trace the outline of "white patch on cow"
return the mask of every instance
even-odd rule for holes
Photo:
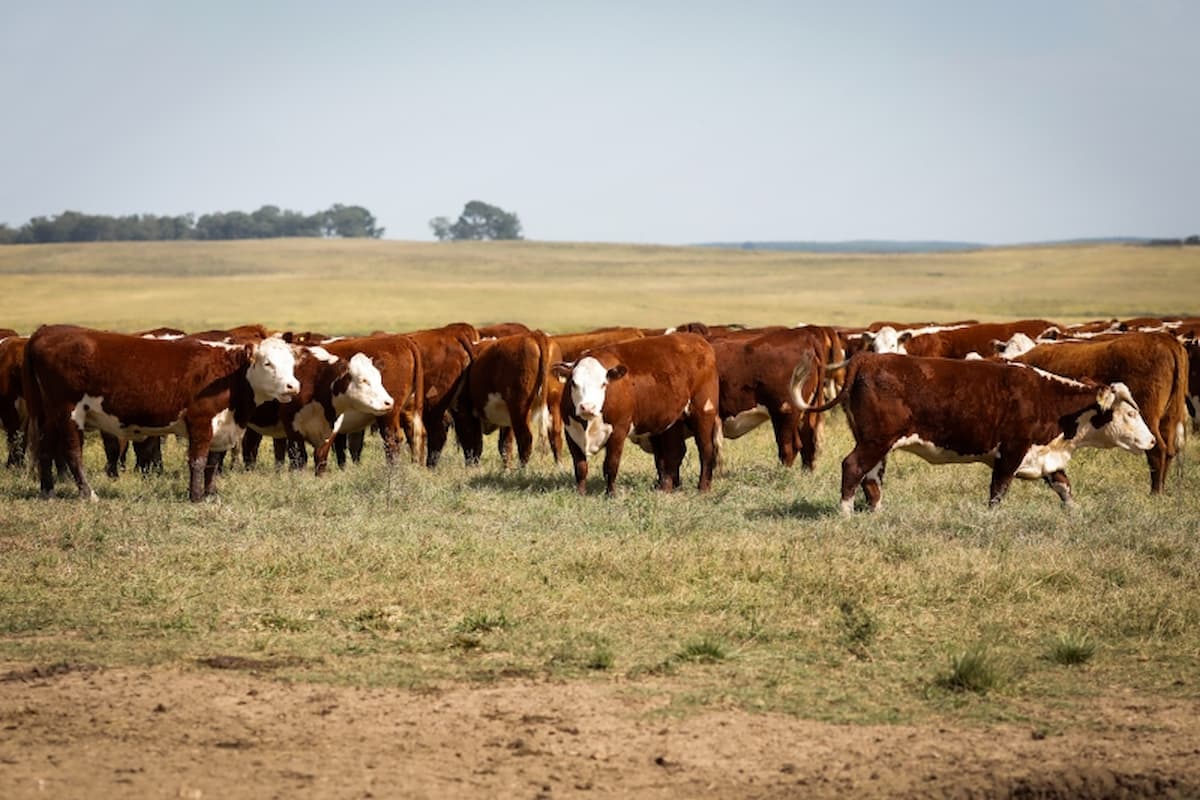
[[[548,432],[550,428],[550,414],[548,406],[544,403],[535,407],[531,415],[530,425],[534,434],[539,440],[548,436]]]
[[[1083,388],[1087,385],[1077,380],[1076,380],[1054,373],[1048,371],[1038,367],[1018,362],[1013,362],[1013,366],[1031,369],[1041,376],[1075,388]]]
[[[193,340],[214,349],[222,349],[228,351],[232,351],[242,349],[244,345],[231,343],[228,337],[224,340],[218,341],[201,339]]]
[[[677,332],[677,327],[669,327],[664,330],[664,335],[669,335],[673,334]]]
[[[703,409],[704,413],[710,413],[714,411],[715,407],[711,399],[706,399]]]
[[[85,395],[76,404],[69,416],[80,430],[99,430],[115,436],[137,440],[141,440],[150,436],[161,436],[173,433],[182,436],[186,436],[186,428],[182,416],[166,426],[154,426],[126,425],[117,417],[105,411],[103,407],[103,397]]]
[[[576,415],[584,419],[600,416],[603,408],[608,380],[608,371],[595,357],[587,356],[577,362],[572,372],[571,398]]]
[[[283,403],[290,402],[300,390],[299,383],[294,373],[296,360],[293,347],[278,337],[270,337],[262,341],[254,348],[251,362],[247,371],[247,380],[253,391],[255,404],[261,404],[270,400],[276,400]]]
[[[899,335],[897,331],[890,326],[882,326],[874,335],[871,339],[867,349],[877,353],[905,353],[905,350],[899,341]]]
[[[332,354],[322,346],[316,345],[318,346],[309,346],[307,349],[312,356],[325,363],[337,363],[338,357]]]
[[[1078,446],[1089,446],[1102,448],[1115,447],[1132,452],[1148,450],[1155,446],[1155,437],[1146,424],[1137,407],[1130,399],[1127,387],[1119,382],[1112,385],[1116,399],[1111,410],[1112,418],[1108,424],[1099,429],[1084,424],[1090,417],[1091,412],[1080,417],[1080,431],[1074,440]]]
[[[303,406],[293,419],[293,427],[298,432],[312,445],[319,446],[332,434],[332,427],[326,417],[324,408],[317,402],[309,402]]]
[[[1181,452],[1186,447],[1186,430],[1182,420],[1176,424],[1175,439],[1176,450]],[[18,406],[18,413],[20,413],[20,409]]]
[[[839,505],[839,511],[842,516],[851,516],[853,511],[853,498],[842,500]]]
[[[389,412],[394,406],[394,400],[383,386],[381,373],[374,365],[369,357],[363,353],[357,353],[349,360],[349,384],[346,392],[333,398],[335,410],[353,409],[368,414],[379,415]]]
[[[485,419],[495,425],[502,427],[512,427],[511,415],[506,402],[500,394],[496,392],[489,393],[485,402],[483,411]]]
[[[653,455],[654,451],[651,441],[652,434],[648,433],[641,433],[637,431],[635,425],[631,423],[626,437],[645,452],[649,454]]]
[[[571,438],[584,452],[586,456],[594,455],[605,445],[613,429],[611,425],[605,423],[601,417],[597,416],[587,420],[586,428],[578,419],[572,418],[566,420],[564,427],[567,433]]]
[[[722,420],[722,432],[724,437],[730,439],[737,439],[751,431],[769,420],[770,416],[766,407],[760,404],[755,407]]]
[[[979,463],[994,464],[996,450],[984,454],[964,455],[937,445],[932,442],[922,439],[918,434],[911,434],[897,440],[892,446],[892,450],[902,450],[916,455],[928,462],[934,464]]]
[[[999,352],[1000,357],[1006,360],[1015,358],[1026,353],[1034,348],[1037,344],[1029,336],[1021,332],[1017,332],[1011,336],[1004,346]]]
[[[236,423],[232,410],[224,409],[212,418],[212,424],[213,438],[210,444],[210,451],[217,452],[224,452],[230,450],[240,442],[244,433],[245,429]]]
[[[374,424],[378,415],[365,413],[350,407],[343,411],[337,408],[338,404],[335,397],[334,405],[339,417],[342,421],[339,427],[335,419],[336,432],[345,433],[354,433],[364,430]]]
[[[977,352],[972,351],[968,353],[964,356],[964,360],[984,360],[984,357]]]
[[[184,338],[185,334],[143,334],[140,338],[163,341],[172,341]]]

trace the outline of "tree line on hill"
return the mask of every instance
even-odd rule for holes
[[[252,213],[238,211],[208,213],[197,218],[192,214],[169,216],[139,214],[116,217],[67,211],[55,216],[34,218],[16,229],[0,222],[0,244],[54,243],[108,241],[217,240],[289,237],[363,237],[380,238],[384,232],[370,212],[363,206],[335,204],[328,209],[309,215],[267,204]]]

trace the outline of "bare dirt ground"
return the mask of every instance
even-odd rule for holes
[[[78,665],[0,664],[0,798],[180,797],[185,798],[592,797],[1023,797],[1035,798],[1200,797],[1200,702],[1152,699],[1121,691],[1089,704],[1089,717],[1101,723],[1047,736],[1023,726],[960,727],[831,725],[774,714],[709,709],[681,718],[660,713],[669,697],[670,683],[515,682],[489,686],[458,686],[426,692],[330,687],[273,680],[253,662],[233,660],[183,669],[96,669]]]

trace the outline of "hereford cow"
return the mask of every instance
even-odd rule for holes
[[[1106,383],[1122,382],[1127,385],[1156,441],[1147,454],[1152,493],[1161,493],[1171,460],[1180,454],[1184,445],[1188,375],[1188,357],[1184,346],[1168,333],[1127,333],[1080,342],[1067,341],[1041,344],[1014,360],[1071,378],[1090,379]]]
[[[895,350],[876,350],[876,352],[897,352],[915,356],[963,359],[973,354],[980,357],[994,353],[993,342],[997,340],[1006,341],[1019,332],[1036,339],[1042,332],[1057,326],[1048,320],[1033,319],[998,323],[979,323],[923,333],[919,332],[904,332],[897,335]]]
[[[382,413],[367,411],[366,406],[352,402],[345,389],[334,388],[334,397],[341,397],[329,407],[337,412],[338,423],[334,426],[334,434],[351,434],[375,425],[383,441],[386,460],[392,464],[398,453],[402,437],[408,441],[411,458],[416,463],[424,462],[427,437],[423,416],[426,393],[422,353],[411,337],[401,334],[384,334],[365,337],[329,339],[320,347],[348,362],[361,354],[381,373],[382,386],[395,402]],[[323,474],[328,447],[314,455],[317,474]]]
[[[841,512],[850,514],[856,490],[861,486],[871,511],[879,508],[882,497],[882,483],[889,453],[897,448],[909,451],[934,464],[980,462],[992,466],[989,503],[998,504],[1014,478],[1043,478],[1068,506],[1074,502],[1064,469],[1075,449],[1084,446],[1147,450],[1155,445],[1154,436],[1143,420],[1127,387],[1119,383],[1108,386],[1083,383],[1010,362],[929,358],[862,352],[850,358],[845,385],[834,400],[810,410],[820,412],[842,403],[856,444],[842,463]],[[801,377],[813,367],[808,361],[797,367]]]
[[[473,360],[475,347],[480,339],[477,329],[466,323],[454,323],[440,328],[422,330],[408,334],[420,351],[424,374],[423,425],[426,436],[426,465],[431,468],[436,466],[448,437],[451,420],[462,413],[454,404],[466,378],[467,370]]]
[[[531,329],[523,323],[517,322],[506,322],[504,323],[494,323],[476,327],[477,332],[480,339],[494,339],[524,333],[530,333]]]
[[[604,472],[607,495],[613,496],[623,447],[627,437],[654,453],[659,489],[669,492],[680,483],[679,471],[686,449],[685,438],[693,433],[698,449],[700,466],[699,491],[709,490],[721,437],[717,411],[719,381],[713,347],[696,334],[677,334],[634,340],[593,349],[573,363],[560,362],[553,367],[554,374],[565,384],[561,406],[579,494],[585,493],[589,456],[605,448]]]
[[[481,342],[468,372],[467,383],[461,397],[469,412],[458,418],[464,421],[458,433],[468,460],[478,461],[482,453],[482,435],[502,428],[500,443],[503,463],[507,469],[511,453],[508,431],[515,440],[520,466],[524,467],[531,456],[535,433],[547,434],[552,426],[552,416],[558,417],[559,431],[562,423],[559,409],[549,410],[548,402],[550,384],[561,386],[550,376],[550,365],[562,361],[560,348],[543,332],[539,330]],[[560,442],[550,439],[555,462],[559,459]]]
[[[0,423],[5,428],[8,450],[6,466],[11,467],[19,467],[25,463],[25,451],[24,430],[26,415],[26,407],[23,395],[21,374],[25,348],[29,338],[13,335],[0,338]]]
[[[737,336],[713,338],[710,342],[715,354],[720,383],[719,408],[723,437],[727,439],[739,438],[768,420],[772,423],[780,462],[789,468],[799,453],[804,469],[813,469],[824,417],[803,410],[804,404],[796,398],[798,394],[815,401],[822,388],[822,373],[829,354],[829,344],[824,331],[815,327],[784,328],[747,337]],[[806,357],[819,367],[811,371],[802,385],[793,384],[796,365]]]
[[[1188,375],[1188,411],[1192,418],[1193,433],[1200,433],[1200,342],[1190,339],[1185,345],[1188,356],[1189,370]]]
[[[306,444],[314,447],[316,475],[321,475],[325,470],[330,439],[346,424],[347,417],[351,417],[351,426],[365,421],[364,427],[394,411],[395,400],[385,387],[383,374],[369,355],[358,350],[348,358],[339,357],[320,346],[296,347],[297,361],[295,372],[300,384],[300,391],[290,403],[267,402],[257,407],[250,420],[250,429],[263,436],[288,443],[293,454],[293,466],[303,466],[302,455]],[[280,463],[280,448],[276,448],[276,462]],[[387,366],[388,358],[380,357],[379,362]]]
[[[82,469],[83,430],[92,426],[115,436],[136,439],[173,433],[188,437],[189,495],[194,502],[211,493],[214,468],[206,464],[209,451],[227,450],[239,440],[254,406],[269,400],[289,401],[299,390],[291,347],[279,338],[268,338],[257,344],[225,345],[184,339],[172,341],[147,339],[66,325],[41,326],[27,343],[23,371],[25,398],[34,424],[42,497],[50,496],[55,482],[51,466],[56,453],[63,453],[82,497],[96,499]]]

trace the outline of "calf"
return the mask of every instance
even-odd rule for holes
[[[1135,333],[1077,342],[1066,341],[1042,344],[1017,357],[1016,361],[1074,379],[1090,379],[1106,383],[1121,382],[1127,385],[1156,441],[1147,454],[1152,494],[1162,492],[1171,461],[1181,453],[1184,445],[1189,359],[1184,346],[1168,333]]]
[[[1039,319],[1032,319],[1009,322],[973,324],[926,333],[904,332],[897,337],[897,348],[892,351],[915,356],[963,359],[974,353],[977,357],[994,353],[994,340],[1008,341],[1015,333],[1022,333],[1032,338],[1036,338],[1047,329],[1058,327],[1051,321]]]
[[[604,471],[607,495],[613,496],[622,452],[627,437],[654,453],[659,490],[670,491],[680,483],[679,471],[686,449],[685,438],[693,433],[699,453],[700,468],[699,491],[709,490],[721,437],[717,414],[719,380],[713,347],[697,334],[673,334],[608,345],[591,350],[574,363],[556,363],[552,371],[565,384],[561,405],[578,493],[585,494],[589,456],[605,448]]]
[[[83,430],[92,426],[115,436],[135,439],[172,433],[188,436],[189,498],[196,502],[211,493],[215,467],[207,465],[208,452],[227,450],[238,442],[254,407],[269,400],[289,401],[299,390],[291,347],[278,337],[243,345],[212,344],[191,340],[155,340],[65,325],[41,326],[28,341],[23,368],[25,398],[36,429],[37,451],[42,497],[49,497],[55,483],[51,467],[55,453],[63,453],[82,497],[96,499],[82,469]]]
[[[871,511],[879,508],[882,497],[882,483],[889,453],[896,449],[908,450],[933,464],[979,462],[992,466],[989,503],[998,504],[1015,476],[1025,479],[1044,478],[1067,506],[1073,502],[1070,484],[1064,470],[1074,450],[1080,446],[1117,447],[1131,451],[1151,449],[1156,441],[1124,384],[1102,385],[1086,384],[1015,363],[929,358],[861,352],[850,359],[845,383],[835,400],[811,410],[820,412],[842,403],[856,445],[842,463],[841,512],[850,514],[856,490],[861,486]],[[810,361],[796,367],[801,377],[813,368]]]

